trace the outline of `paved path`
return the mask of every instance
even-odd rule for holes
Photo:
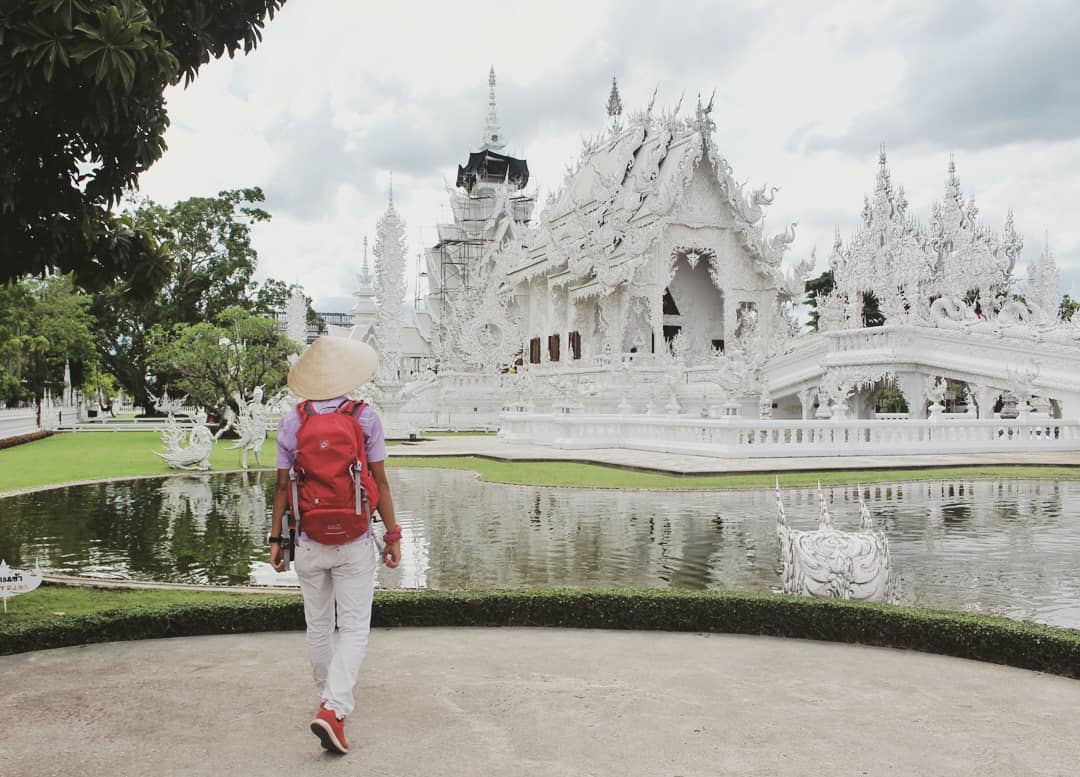
[[[307,727],[315,706],[301,632],[239,635],[107,644],[0,657],[4,721],[0,727],[0,774],[32,777],[83,775],[182,777],[304,777],[308,775],[512,776],[841,775],[981,775],[1076,775],[1080,756],[1076,717],[1080,706],[1080,682],[1017,669],[913,652],[805,641],[728,635],[538,629],[431,629],[375,630],[359,685],[361,705],[347,728],[353,751],[343,758],[324,753]]]
[[[1058,452],[919,455],[762,458],[728,458],[659,453],[620,449],[564,449],[533,444],[505,442],[492,435],[437,437],[417,442],[391,446],[389,450],[391,456],[481,456],[512,461],[544,460],[561,461],[580,461],[662,471],[677,474],[709,474],[862,469],[893,469],[977,465],[987,466],[1007,464],[1080,466],[1080,452]]]

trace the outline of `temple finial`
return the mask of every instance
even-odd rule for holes
[[[370,279],[370,270],[368,258],[368,239],[366,233],[363,239],[363,256],[361,272],[362,274],[362,282],[366,284]]]
[[[623,104],[618,89],[616,77],[613,76],[612,85],[607,104],[607,114],[613,121],[623,113]]]
[[[879,164],[883,169],[887,163],[887,159],[884,142],[881,142],[879,146]]]
[[[489,93],[488,108],[484,124],[481,148],[487,150],[499,150],[505,147],[497,114],[495,91],[496,80],[494,67],[492,64],[489,74],[488,82],[489,86]]]

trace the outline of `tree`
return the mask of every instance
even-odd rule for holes
[[[9,407],[32,400],[32,394],[22,381],[23,370],[31,351],[42,346],[31,331],[32,311],[35,301],[27,283],[9,283],[0,286],[0,402]]]
[[[157,324],[167,331],[176,325],[211,320],[230,307],[251,308],[257,253],[251,242],[251,225],[269,219],[271,215],[257,206],[265,198],[258,187],[223,191],[214,197],[194,197],[166,207],[145,199],[129,216],[139,229],[152,236],[167,257],[167,272],[155,293],[145,298],[131,298],[127,282],[118,281],[96,292],[92,310],[97,322],[97,350],[107,370],[117,378],[140,406],[152,408],[147,381],[148,359],[148,332]],[[158,376],[168,383],[174,373],[164,372]]]
[[[1058,313],[1061,320],[1066,321],[1070,321],[1077,310],[1080,309],[1080,300],[1073,300],[1069,294],[1064,294],[1060,304]]]
[[[268,396],[284,385],[288,370],[288,356],[298,352],[299,348],[279,332],[272,320],[239,307],[233,307],[221,312],[213,323],[179,324],[168,330],[158,324],[150,334],[152,349],[146,363],[152,371],[177,375],[169,383],[169,387],[178,392],[188,394],[193,403],[207,408],[219,417],[223,415],[227,403],[237,409],[232,399],[235,392],[248,397],[256,386],[262,386]]]
[[[818,302],[819,298],[827,296],[835,289],[834,273],[830,270],[823,272],[820,276],[807,280],[805,286],[807,297],[807,303],[810,307],[809,324],[812,331],[819,331],[819,321]],[[886,321],[880,310],[877,298],[871,293],[862,293],[863,326],[868,327],[882,326]]]
[[[260,187],[220,191],[216,197],[191,197],[167,208],[148,200],[143,201],[134,214],[135,223],[152,235],[168,255],[172,270],[155,304],[165,307],[161,317],[175,322],[211,320],[228,307],[246,304],[253,287],[252,277],[257,263],[257,253],[251,242],[252,224],[270,220],[270,213],[257,206],[266,199]]]
[[[0,256],[4,256],[0,282],[55,269],[74,272],[77,283],[96,290],[123,277],[133,293],[148,295],[160,286],[167,272],[168,258],[149,233],[130,220],[110,213],[125,192],[135,189],[139,175],[162,156],[168,119],[163,92],[169,85],[192,83],[202,65],[226,53],[251,52],[261,40],[263,26],[286,0],[0,0]]]
[[[819,319],[818,302],[819,298],[827,296],[835,289],[835,280],[832,270],[823,272],[819,277],[808,279],[805,284],[806,300],[810,309],[809,318],[809,327],[816,332],[819,328]]]
[[[303,293],[303,286],[297,283],[289,284],[273,278],[267,278],[255,292],[251,311],[269,316],[287,310],[294,289],[298,289]],[[320,333],[325,332],[325,324],[314,309],[312,304],[313,300],[305,294],[306,312],[305,318],[308,325],[318,326]]]
[[[3,290],[0,308],[0,371],[8,377],[0,378],[5,402],[11,403],[33,399],[41,401],[47,388],[58,394],[62,391],[65,365],[71,364],[73,385],[80,386],[87,366],[94,361],[92,319],[88,312],[90,297],[76,289],[70,276],[51,276],[45,279],[25,279],[17,284],[10,284]]]

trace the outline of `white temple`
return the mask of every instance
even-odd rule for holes
[[[498,428],[503,438],[573,447],[629,447],[719,455],[781,455],[1080,447],[1080,324],[1057,320],[1057,273],[1047,249],[1022,288],[1012,276],[1022,244],[1009,213],[999,234],[984,226],[972,199],[965,199],[951,159],[943,199],[932,208],[925,228],[909,213],[902,187],[894,186],[882,152],[873,195],[864,204],[862,227],[845,242],[838,236],[829,261],[836,287],[818,300],[819,331],[800,335],[797,312],[814,256],[783,267],[796,225],[768,235],[763,218],[778,189],[741,185],[715,143],[711,99],[688,112],[648,108],[625,118],[616,83],[608,99],[608,128],[583,143],[581,154],[535,220],[527,161],[510,155],[498,120],[493,69],[480,146],[459,169],[449,196],[454,222],[438,225],[438,242],[424,252],[427,295],[404,323],[398,313],[404,287],[404,244],[383,236],[374,294],[365,258],[352,335],[370,340],[399,367],[397,376],[380,375],[384,388],[394,383],[393,399],[412,428]],[[880,413],[882,395],[900,393],[908,411]],[[875,302],[885,325],[863,320],[867,301]],[[391,202],[379,230],[397,218]]]

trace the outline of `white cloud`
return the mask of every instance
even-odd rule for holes
[[[1022,264],[1037,258],[1047,230],[1069,293],[1080,297],[1080,233],[1073,214],[1080,195],[1080,140],[1062,135],[1069,118],[1058,115],[1060,95],[1074,93],[1078,77],[1062,70],[1059,83],[1030,82],[1023,105],[997,105],[971,149],[943,146],[957,118],[942,113],[956,97],[956,51],[968,62],[1000,72],[1002,28],[1033,35],[1045,18],[1027,6],[972,5],[962,16],[937,3],[837,1],[826,5],[764,2],[506,2],[498,6],[436,3],[374,4],[326,0],[319,3],[289,3],[266,30],[263,44],[250,56],[210,63],[190,88],[170,91],[169,152],[142,180],[142,192],[162,202],[239,187],[262,185],[274,220],[255,229],[261,275],[302,282],[320,307],[344,309],[355,282],[365,233],[373,244],[375,224],[385,207],[391,169],[396,207],[405,219],[411,256],[434,241],[434,224],[447,218],[444,185],[476,145],[486,105],[488,66],[497,67],[500,116],[513,151],[528,158],[533,183],[543,191],[559,186],[565,165],[577,156],[581,136],[601,130],[611,75],[617,75],[627,109],[642,107],[659,85],[659,102],[670,106],[685,92],[684,106],[692,108],[696,95],[716,89],[717,142],[740,178],[783,187],[767,221],[772,229],[799,220],[794,256],[816,248],[822,267],[837,227],[845,237],[857,224],[863,196],[873,188],[878,141],[888,146],[895,180],[904,184],[914,211],[925,219],[931,202],[941,195],[948,151],[955,150],[964,191],[975,194],[986,222],[999,229],[1010,207],[1027,239]],[[1037,39],[1017,40],[1010,52],[1039,46]],[[1044,64],[1034,53],[1022,60],[1035,72]],[[935,65],[951,68],[934,81]]]

